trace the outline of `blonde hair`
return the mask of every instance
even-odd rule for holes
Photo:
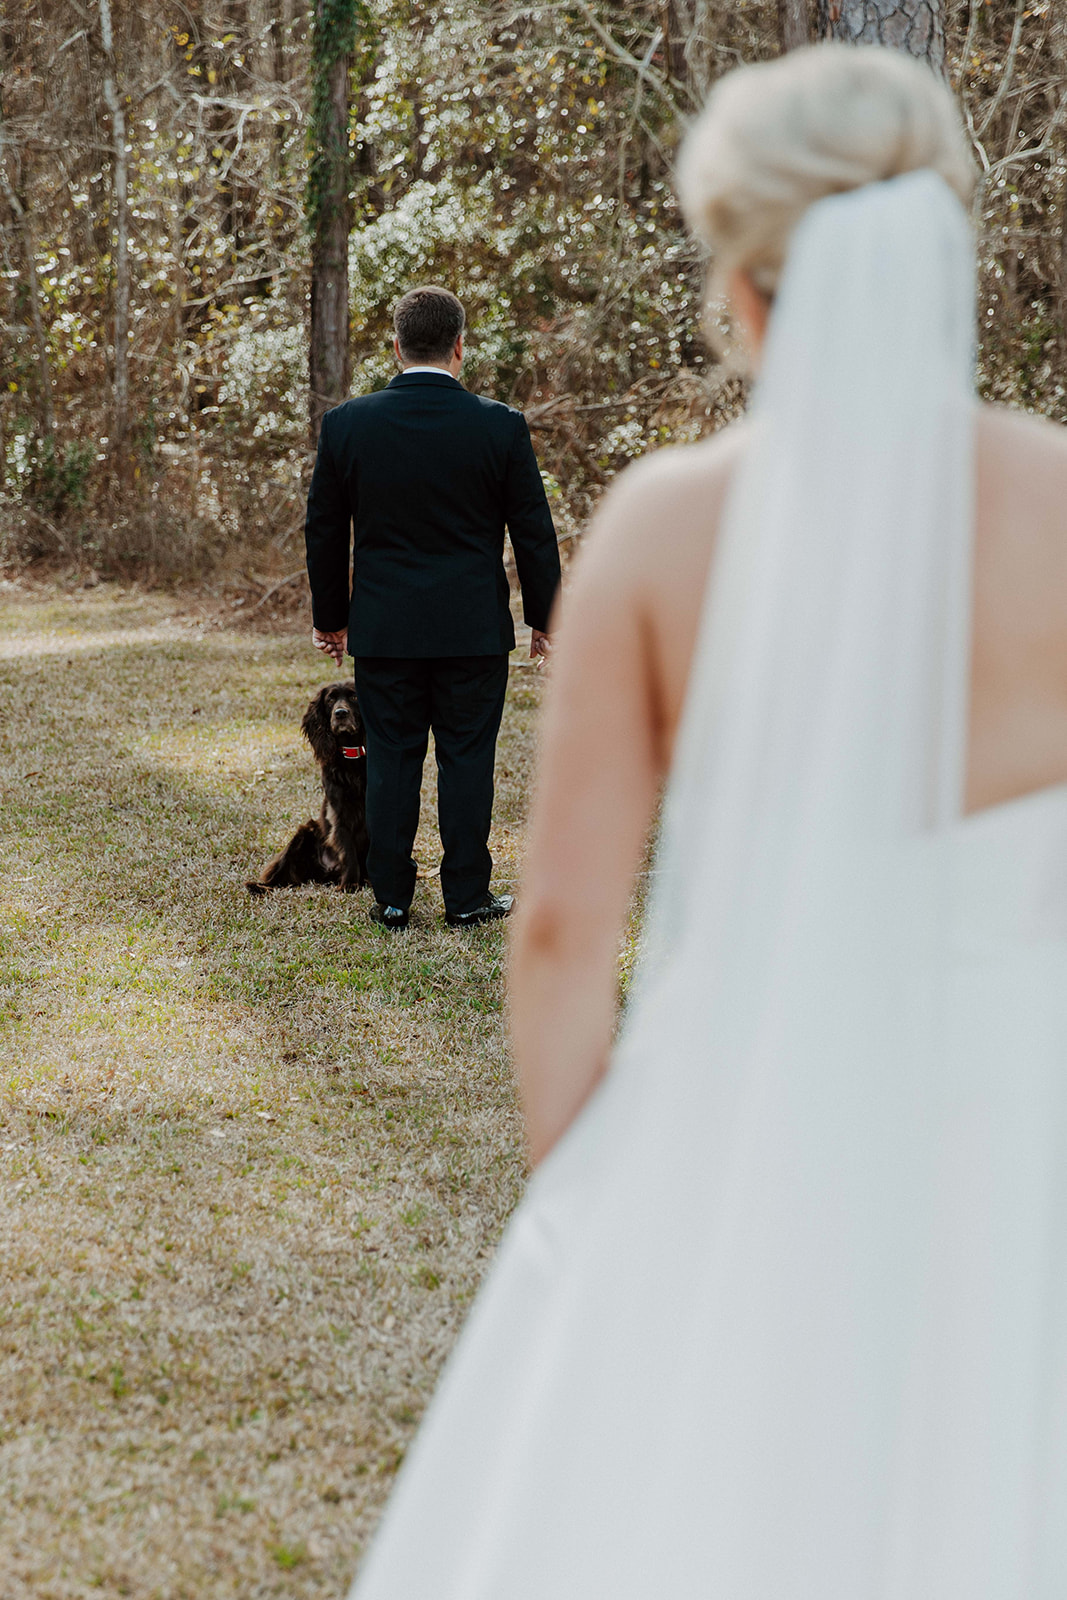
[[[825,197],[926,167],[938,172],[966,205],[973,194],[975,171],[955,101],[947,86],[922,64],[891,49],[828,43],[796,51],[778,60],[733,70],[718,83],[685,140],[678,165],[677,182],[682,208],[692,230],[713,252],[717,290],[734,270],[744,270],[762,293],[773,295],[794,227],[808,207]]]

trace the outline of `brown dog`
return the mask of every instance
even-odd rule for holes
[[[308,705],[301,726],[321,769],[324,800],[319,818],[302,823],[286,847],[266,864],[257,881],[245,885],[254,896],[265,893],[268,889],[312,882],[335,883],[345,890],[355,890],[365,885],[368,842],[365,812],[366,784],[366,756],[364,727],[354,686],[350,683],[332,683],[321,688]]]

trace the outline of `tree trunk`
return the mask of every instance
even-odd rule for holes
[[[778,0],[779,41],[783,53],[805,46],[811,42],[812,36],[809,0]]]
[[[710,60],[713,29],[709,13],[709,0],[663,0],[660,10],[660,24],[664,41],[664,53],[670,79],[685,89],[694,106],[698,108],[703,104],[712,77]]]
[[[129,326],[130,304],[128,176],[124,103],[118,89],[110,0],[98,0],[104,63],[103,93],[112,126],[114,290],[114,340],[111,442],[112,453],[121,454],[125,450],[129,425]]]
[[[36,243],[30,215],[9,180],[6,168],[6,146],[8,138],[4,124],[2,107],[0,107],[0,187],[14,218],[25,263],[27,285],[38,374],[37,391],[38,430],[43,444],[51,441],[54,434],[54,413],[52,393],[52,376],[47,339],[42,315],[36,259]]]
[[[945,32],[943,0],[818,0],[818,36],[856,44],[869,43],[893,47],[927,63],[940,74],[945,72]]]
[[[359,13],[356,0],[316,0],[312,41],[312,80],[311,156],[308,181],[307,207],[312,236],[310,348],[309,371],[309,418],[311,442],[316,445],[322,414],[347,396],[350,380],[348,313],[348,242],[351,225],[349,135],[349,77]]]

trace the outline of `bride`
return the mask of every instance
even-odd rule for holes
[[[626,473],[606,499],[579,563],[558,647],[510,986],[515,1050],[536,1171],[410,1455],[354,1593],[361,1600],[1062,1600],[1067,1591],[1067,441],[1047,422],[976,405],[971,391],[974,302],[970,159],[949,91],[917,64],[889,52],[826,46],[728,75],[686,141],[678,174],[686,216],[708,246],[759,375],[750,419],[705,443],[660,454]],[[643,968],[613,1045],[618,947],[661,783],[667,781]]]

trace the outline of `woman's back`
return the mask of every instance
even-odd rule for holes
[[[997,408],[983,408],[978,427],[971,710],[966,795],[966,809],[973,811],[1067,780],[1067,431],[1044,420]]]
[[[972,682],[966,810],[977,810],[1067,779],[1067,430],[1027,414],[984,405],[977,418]],[[615,610],[614,626],[647,639],[645,692],[641,700],[662,769],[668,768],[686,693],[711,559],[730,478],[744,450],[747,430],[743,422],[699,446],[662,452],[626,474],[605,503],[591,538],[589,587],[601,590],[603,569],[612,568],[617,603],[633,608],[633,619],[625,622]],[[589,633],[581,591],[574,606],[574,627]],[[612,679],[602,676],[588,691],[613,696]]]

